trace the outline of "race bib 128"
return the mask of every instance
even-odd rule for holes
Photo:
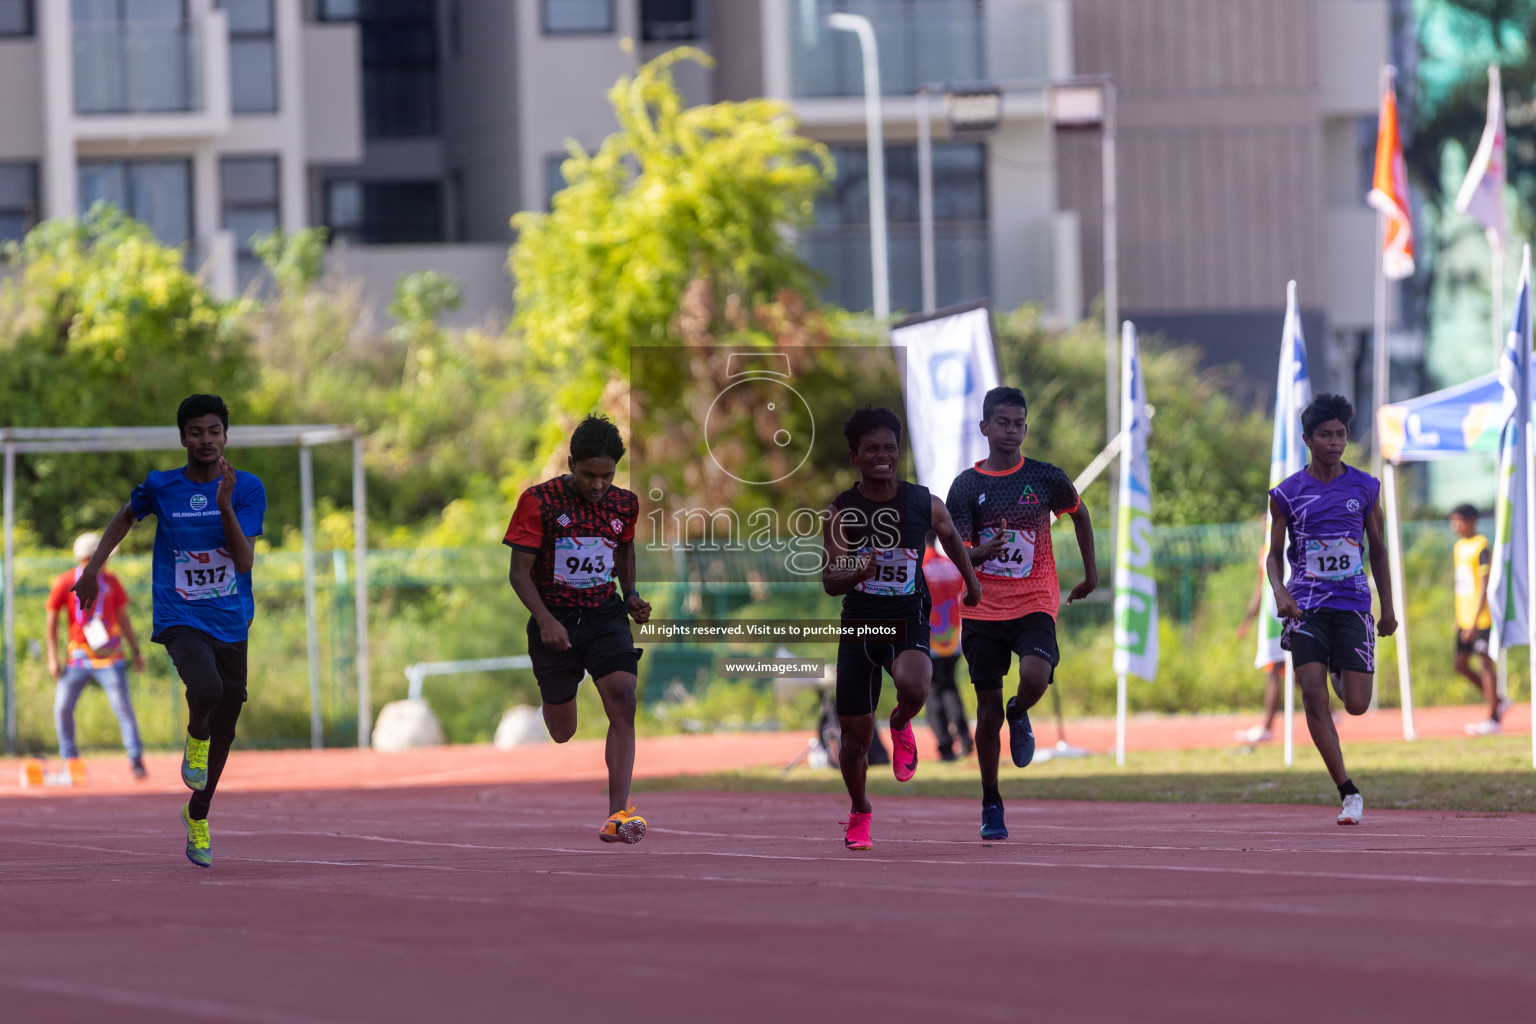
[[[184,600],[191,601],[212,599],[238,593],[238,576],[231,555],[223,548],[209,551],[176,551],[174,571],[176,592]]]
[[[1304,553],[1305,564],[1308,575],[1329,580],[1338,580],[1360,575],[1364,571],[1361,544],[1357,538],[1341,537],[1321,539],[1306,539]]]
[[[574,589],[589,589],[609,582],[614,566],[614,543],[604,538],[594,537],[561,537],[555,539],[555,563],[553,571],[553,581]]]

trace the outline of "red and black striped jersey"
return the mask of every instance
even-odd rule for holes
[[[615,557],[618,544],[633,541],[639,510],[638,498],[633,492],[617,486],[610,487],[597,505],[575,493],[563,475],[528,488],[520,496],[503,541],[507,546],[536,554],[531,577],[545,605],[563,607],[600,607],[616,597]]]

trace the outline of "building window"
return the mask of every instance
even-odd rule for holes
[[[345,21],[356,20],[360,14],[360,0],[318,0],[317,16],[320,21]]]
[[[938,302],[941,306],[985,297],[989,290],[987,182],[985,146],[976,142],[933,145],[934,213]],[[871,302],[867,151],[863,145],[830,146],[838,169],[833,185],[816,202],[816,225],[800,234],[807,259],[830,280],[822,296],[848,309],[869,309]],[[921,280],[917,148],[913,145],[886,146],[886,182],[891,299],[894,309],[921,309]]]
[[[224,157],[220,163],[220,183],[223,227],[234,234],[237,254],[237,274],[242,291],[262,272],[262,263],[252,246],[257,237],[277,230],[281,224],[279,159],[275,156]]]
[[[563,153],[546,156],[544,162],[545,210],[552,209],[554,195],[564,189],[568,183],[565,179],[562,169],[563,162],[569,158],[569,154]]]
[[[614,13],[612,0],[542,0],[543,30],[545,34],[589,34],[610,33],[614,31]]]
[[[365,133],[369,138],[427,136],[438,132],[438,44],[433,0],[366,0],[358,5],[362,53]]]
[[[672,42],[698,40],[704,38],[700,0],[641,0],[641,24],[642,40],[646,42]]]
[[[81,161],[78,165],[78,184],[80,211],[85,212],[98,200],[111,203],[151,229],[158,241],[169,246],[187,246],[193,241],[191,161],[179,159],[158,159],[154,160],[130,160]]]
[[[35,34],[31,0],[0,0],[0,37],[29,37]]]
[[[437,243],[445,241],[442,187],[440,182],[363,182],[337,179],[328,183],[326,189],[326,222],[334,238],[357,244],[408,244]]]
[[[229,42],[231,110],[238,114],[275,112],[278,108],[275,29],[272,0],[221,0],[221,6],[227,11]]]
[[[38,173],[36,163],[0,163],[0,241],[20,241],[37,222]]]

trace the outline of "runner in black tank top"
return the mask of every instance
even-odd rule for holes
[[[893,768],[898,781],[908,781],[916,770],[917,754],[911,722],[926,700],[932,668],[928,653],[929,597],[922,571],[925,538],[931,529],[966,579],[965,604],[975,606],[982,596],[976,576],[944,505],[921,486],[896,479],[896,468],[900,460],[900,421],[890,409],[865,407],[850,417],[843,430],[850,447],[850,460],[860,473],[860,483],[837,496],[828,510],[824,531],[823,587],[828,594],[843,595],[842,620],[898,620],[904,624],[904,635],[889,642],[846,640],[839,644],[836,700],[842,734],[838,758],[851,803],[844,845],[850,849],[869,849],[871,807],[865,795],[865,778],[883,672],[891,674],[898,700],[890,716]]]

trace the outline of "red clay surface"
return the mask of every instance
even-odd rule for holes
[[[1536,818],[1370,811],[1358,829],[1332,825],[1333,808],[1021,803],[1009,807],[1010,841],[986,846],[976,838],[977,807],[967,800],[883,799],[875,806],[875,849],[862,855],[841,850],[837,797],[708,793],[641,794],[651,833],[638,847],[605,847],[594,838],[606,804],[594,783],[221,793],[213,812],[215,866],[202,871],[183,860],[178,795],[0,799],[0,1019],[65,1023],[219,1021],[279,1024],[505,1021],[1181,1021],[1526,1021],[1536,992]],[[231,781],[255,760],[236,757]]]
[[[601,740],[587,740],[558,745],[548,743],[501,752],[488,745],[433,748],[385,754],[353,749],[260,751],[235,750],[233,767],[221,784],[220,792],[383,788],[533,782],[605,780]],[[751,733],[641,738],[635,772],[640,778],[698,774],[786,764],[807,744],[810,732]],[[122,754],[95,753],[87,758],[89,781],[85,789],[21,789],[19,760],[0,758],[0,796],[83,793],[183,793],[178,773],[179,753],[151,753],[146,759],[151,778],[134,783]],[[1134,717],[1128,724],[1127,751],[1235,747],[1234,731],[1257,723],[1258,715],[1239,715]],[[1386,709],[1362,716],[1341,718],[1338,727],[1344,744],[1402,740],[1399,712]],[[1439,707],[1419,710],[1416,721],[1419,737],[1463,736],[1463,725],[1486,715],[1478,707]],[[1114,737],[1113,719],[1079,719],[1065,723],[1068,741],[1102,754],[1112,748]],[[1530,735],[1529,704],[1516,705],[1505,717],[1505,733]],[[921,757],[931,762],[938,755],[931,731],[920,725],[915,729]],[[1035,716],[1035,727],[1044,748],[1056,741],[1056,726],[1048,714]],[[1303,717],[1296,715],[1295,742],[1300,750],[1311,747]],[[1274,743],[1282,742],[1278,722]],[[53,756],[49,769],[61,766]]]

